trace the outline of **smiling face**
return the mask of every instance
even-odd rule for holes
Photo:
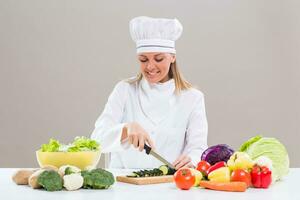
[[[142,53],[138,55],[138,60],[139,58],[141,68],[141,72],[146,79],[149,83],[156,83],[160,82],[162,83],[167,81],[171,78],[168,76],[171,63],[175,62],[175,55],[168,53],[161,53],[153,52],[155,53],[150,52],[152,53]]]

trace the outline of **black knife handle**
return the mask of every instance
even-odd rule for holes
[[[152,147],[150,147],[146,144],[144,144],[144,148],[146,152],[146,154],[150,154],[151,148]]]

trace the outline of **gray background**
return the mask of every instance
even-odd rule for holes
[[[181,70],[187,79],[205,93],[207,114],[209,125],[208,144],[226,143],[236,148],[245,140],[258,134],[278,138],[288,149],[292,167],[300,167],[300,158],[298,154],[299,143],[300,99],[300,38],[300,0],[203,0],[185,1],[163,0],[108,1],[84,0],[80,1],[72,0],[28,0],[24,1],[0,0],[0,167],[32,167],[37,166],[34,152],[42,143],[46,143],[52,137],[67,143],[78,135],[89,136],[93,130],[95,121],[102,111],[108,96],[118,81],[136,74],[139,68],[135,52],[135,46],[129,35],[128,23],[131,18],[141,15],[156,17],[178,18],[184,26],[183,34],[176,44],[178,61]]]

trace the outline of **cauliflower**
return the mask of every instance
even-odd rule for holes
[[[68,175],[74,173],[80,173],[81,171],[78,167],[70,165],[64,165],[60,167],[58,171],[60,174],[64,175]]]
[[[82,176],[80,175],[82,174],[76,173],[71,173],[73,174],[66,175],[63,177],[64,183],[64,187],[68,190],[70,191],[79,189],[80,188],[83,186],[83,182],[84,180]]]
[[[260,166],[265,166],[269,168],[269,170],[273,171],[272,170],[272,160],[265,156],[262,156],[258,157],[258,158],[254,160],[255,164],[259,165]]]

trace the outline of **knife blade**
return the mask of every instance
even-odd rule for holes
[[[144,144],[144,148],[146,152],[146,154],[150,155],[148,154],[150,154],[157,159],[168,166],[169,167],[175,169],[175,167],[169,162],[161,156],[150,147],[146,144]]]

